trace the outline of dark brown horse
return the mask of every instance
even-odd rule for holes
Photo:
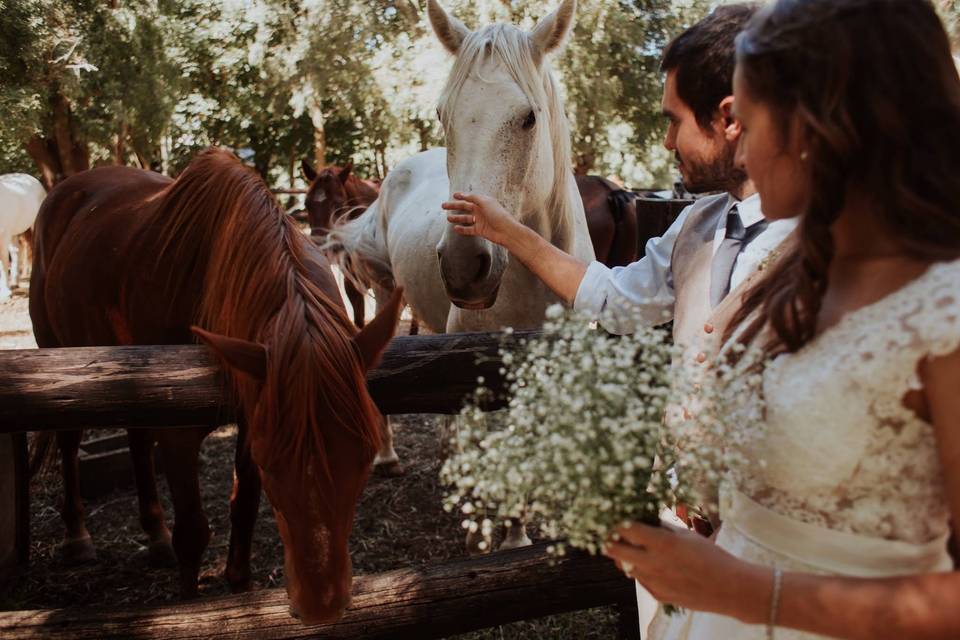
[[[311,237],[315,243],[322,245],[329,232],[337,222],[357,219],[379,196],[379,185],[373,181],[361,179],[354,175],[352,161],[342,168],[330,166],[318,172],[304,159],[301,163],[301,171],[310,184],[305,197],[305,204],[311,229]],[[379,296],[390,296],[391,288],[382,283],[365,283],[357,273],[346,273],[344,279],[344,289],[353,311],[355,324],[362,329],[365,321],[365,293],[371,284]],[[412,317],[409,334],[416,335],[419,329],[417,317]]]
[[[311,236],[317,244],[321,244],[335,223],[344,218],[351,220],[362,214],[379,196],[379,188],[371,182],[363,180],[352,174],[352,162],[341,168],[333,166],[327,167],[318,172],[304,159],[301,164],[302,173],[309,183],[309,187],[305,197],[305,204],[311,229]],[[352,307],[355,325],[362,328],[365,320],[364,293],[354,282],[354,277],[344,277],[344,291]]]
[[[365,375],[393,334],[401,295],[360,334],[347,317],[327,260],[285,215],[259,176],[226,151],[211,149],[200,154],[175,181],[151,172],[122,167],[95,169],[67,179],[51,192],[37,219],[36,265],[31,279],[30,310],[37,341],[41,347],[192,343],[194,331],[220,358],[240,411],[235,483],[231,501],[231,537],[225,576],[235,591],[250,588],[250,547],[262,484],[273,507],[285,549],[285,576],[293,610],[310,623],[336,619],[350,601],[351,566],[347,545],[356,503],[379,444],[379,415],[366,390]],[[142,521],[155,560],[175,551],[183,597],[196,596],[200,559],[211,535],[201,505],[197,469],[199,446],[212,427],[129,431]],[[91,560],[96,554],[84,522],[76,460],[80,432],[58,433],[66,492],[62,513],[66,528],[62,553],[67,560]],[[159,443],[176,512],[172,541],[157,494],[150,453],[153,442]]]
[[[576,182],[583,201],[589,231],[597,260],[610,267],[627,265],[637,260],[639,243],[637,214],[633,204],[634,194],[599,176],[576,176]]]

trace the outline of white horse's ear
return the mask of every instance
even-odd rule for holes
[[[552,13],[540,20],[532,32],[533,42],[542,54],[550,54],[562,47],[572,27],[577,5],[576,0],[563,0],[560,6]]]
[[[427,6],[429,18],[433,29],[439,40],[450,53],[457,54],[463,42],[471,32],[462,22],[448,15],[436,0],[428,0]]]

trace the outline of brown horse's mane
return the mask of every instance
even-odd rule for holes
[[[357,392],[365,387],[365,371],[354,338],[357,332],[341,305],[336,304],[311,275],[323,268],[318,252],[285,214],[260,176],[227,151],[210,148],[199,155],[174,182],[158,195],[153,221],[164,271],[178,271],[166,284],[171,301],[202,278],[203,294],[195,322],[209,331],[263,345],[267,353],[267,373],[262,382],[237,371],[228,376],[249,421],[250,441],[264,443],[256,463],[266,471],[287,464],[318,465],[330,480],[323,431],[343,428],[360,437],[371,460],[379,444],[378,411],[367,393]]]

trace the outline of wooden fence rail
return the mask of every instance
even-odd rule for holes
[[[195,345],[169,346],[99,347],[0,351],[0,433],[57,430],[80,427],[172,427],[231,422],[233,409],[224,400],[224,385],[218,364],[207,348]],[[423,413],[456,413],[462,408],[464,399],[475,390],[478,375],[484,377],[487,385],[496,388],[501,384],[499,348],[505,338],[500,332],[427,336],[397,337],[390,344],[379,367],[368,374],[368,388],[384,414]],[[533,332],[517,332],[510,340],[529,337]]]
[[[123,638],[177,640],[209,638],[258,639],[265,638],[362,638],[366,640],[412,638],[428,640],[522,620],[607,605],[618,605],[621,617],[621,637],[638,639],[634,584],[619,573],[608,559],[576,553],[555,560],[546,553],[546,542],[530,547],[434,565],[424,569],[407,569],[354,578],[352,603],[340,623],[307,627],[289,616],[287,595],[283,589],[271,589],[234,596],[215,597],[171,606],[121,610],[85,608],[0,613],[0,639],[19,640],[30,638],[85,640]]]

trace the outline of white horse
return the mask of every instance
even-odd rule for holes
[[[5,299],[11,296],[11,289],[17,287],[21,274],[28,266],[26,256],[21,255],[19,244],[14,245],[13,240],[31,229],[46,193],[41,183],[30,175],[17,173],[0,176],[0,299]]]
[[[406,301],[435,333],[541,327],[547,307],[560,300],[504,249],[481,238],[456,235],[439,205],[457,191],[479,193],[494,197],[526,224],[561,249],[586,262],[595,258],[581,200],[572,171],[569,128],[558,87],[547,56],[561,49],[573,22],[577,1],[565,0],[529,33],[509,24],[495,24],[473,32],[448,15],[435,0],[428,0],[428,13],[435,34],[456,60],[439,103],[438,113],[445,131],[447,148],[424,152],[401,163],[387,176],[378,198],[361,217],[334,230],[327,247],[343,251],[355,269],[366,269],[371,281],[391,280],[405,288]],[[513,527],[504,547],[528,543],[522,527]],[[397,456],[391,448],[380,456]]]

